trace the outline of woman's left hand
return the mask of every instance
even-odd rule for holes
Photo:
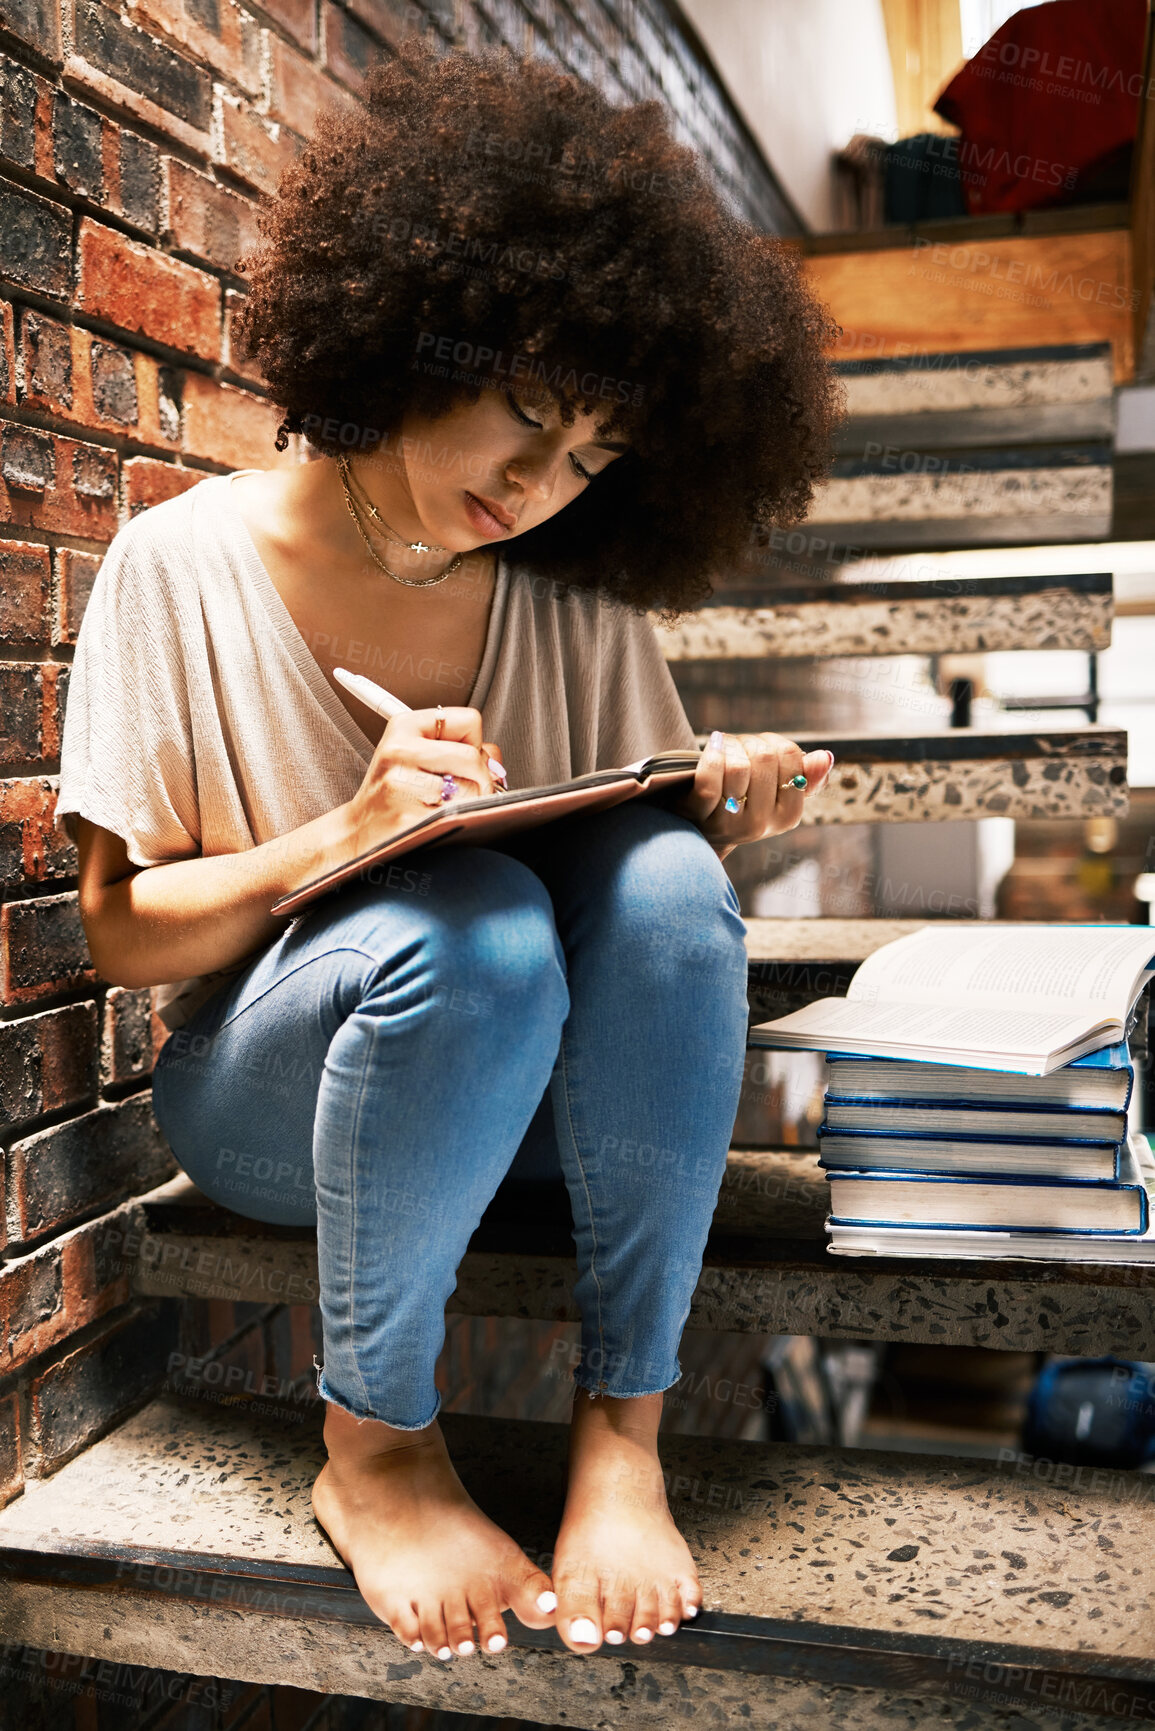
[[[835,759],[827,749],[804,753],[795,742],[771,733],[729,735],[713,732],[700,758],[691,790],[673,810],[695,822],[722,858],[735,846],[793,829],[801,820],[804,799],[824,786]],[[806,787],[800,790],[788,784],[799,772],[806,776]],[[725,799],[742,801],[738,811],[727,811]]]

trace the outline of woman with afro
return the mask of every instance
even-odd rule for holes
[[[621,108],[546,63],[436,51],[415,40],[370,74],[363,108],[328,115],[264,212],[238,328],[283,417],[277,447],[303,434],[310,461],[212,476],[127,523],[102,563],[77,644],[63,748],[59,814],[79,845],[81,910],[95,966],[110,983],[148,988],[169,1033],[154,1069],[154,1112],[181,1166],[210,1197],[253,1219],[317,1227],[327,1460],[313,1488],[314,1514],[373,1609],[407,1647],[443,1658],[506,1646],[505,1611],[579,1652],[672,1634],[702,1603],[695,1563],[667,1508],[656,1440],[735,1123],[747,1023],[745,929],[722,860],[735,846],[794,828],[832,760],[772,734],[711,735],[688,793],[573,817],[494,846],[442,845],[348,881],[291,920],[267,911],[290,889],[388,838],[443,801],[534,787],[696,743],[646,614],[673,620],[706,598],[759,532],[806,513],[840,407],[824,354],[836,333],[785,250],[729,213],[655,100]],[[459,1260],[500,1183],[561,1176],[572,1206],[580,1319],[567,1498],[548,1576],[466,1494],[442,1441],[434,1373]],[[361,673],[409,707],[386,720],[334,675]]]

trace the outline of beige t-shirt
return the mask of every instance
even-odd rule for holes
[[[141,866],[240,852],[309,822],[355,795],[375,749],[331,688],[273,584],[238,511],[228,476],[214,476],[133,518],[114,537],[95,580],[77,641],[67,696],[56,823],[74,841],[76,812],[125,839],[129,860]],[[519,563],[513,544],[498,551],[497,577],[481,666],[467,704],[482,711],[484,736],[501,746],[510,788],[549,784],[598,769],[620,766],[662,749],[693,747],[694,736],[647,616],[590,591],[568,590]],[[152,1007],[170,1030],[182,1025],[225,979],[249,965],[262,946],[225,969],[151,988]],[[388,673],[367,663],[356,667],[388,688]]]

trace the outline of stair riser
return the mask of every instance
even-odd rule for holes
[[[1073,1284],[1029,1276],[1011,1281],[989,1273],[966,1278],[924,1267],[896,1273],[869,1268],[859,1271],[831,1258],[831,1264],[790,1268],[705,1265],[686,1326],[700,1331],[760,1334],[789,1333],[823,1337],[986,1347],[1006,1351],[1043,1351],[1091,1357],[1108,1351],[1143,1360],[1155,1360],[1155,1285]],[[141,1264],[135,1288],[143,1295],[316,1303],[318,1292],[315,1251],[306,1244],[258,1245],[241,1255],[224,1241],[171,1239],[179,1251]],[[569,1257],[467,1252],[448,1308],[451,1313],[556,1322],[580,1319],[572,1297],[574,1266]]]
[[[1133,1706],[1142,1713],[1151,1684],[1089,1680],[1054,1670],[1031,1674],[980,1653],[970,1663],[897,1662],[895,1684],[885,1688],[853,1687],[866,1668],[862,1653],[831,1651],[824,1664],[839,1680],[757,1675],[655,1662],[641,1648],[618,1660],[592,1655],[582,1660],[523,1647],[493,1658],[475,1655],[445,1664],[409,1653],[387,1632],[245,1611],[221,1603],[189,1604],[121,1589],[116,1594],[20,1583],[6,1588],[0,1618],[0,1641],[84,1656],[114,1664],[159,1667],[182,1674],[203,1669],[203,1654],[213,1653],[214,1675],[448,1711],[556,1723],[596,1731],[620,1724],[666,1731],[673,1724],[740,1725],[751,1731],[815,1731],[816,1726],[837,1726],[840,1731],[892,1731],[915,1713],[961,1731],[974,1731],[992,1721],[978,1717],[987,1701],[991,1710],[1018,1708],[1022,1731],[1053,1726],[1054,1703],[1100,1700],[1114,1704],[1112,1716],[1079,1716],[1079,1731],[1117,1731]]]

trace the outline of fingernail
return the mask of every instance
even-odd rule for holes
[[[635,1630],[634,1639],[638,1641],[649,1641],[652,1637],[652,1631],[644,1627]]]
[[[710,733],[708,741],[707,749],[717,751],[724,749],[724,741],[725,737],[723,731],[719,730],[714,730]]]
[[[487,1650],[491,1652],[496,1652],[504,1649],[507,1644],[507,1637],[495,1633],[487,1642]]]
[[[536,1601],[536,1608],[543,1613],[548,1613],[556,1610],[558,1602],[556,1592],[547,1590],[539,1594]]]
[[[498,760],[490,756],[487,760],[488,766],[492,776],[504,783],[507,779],[507,772],[503,764]]]
[[[598,1638],[598,1631],[592,1620],[587,1617],[580,1617],[571,1621],[570,1630],[571,1639],[580,1642],[596,1642]]]
[[[625,1634],[621,1631],[615,1629],[606,1632],[605,1639],[609,1644],[623,1644],[626,1638]]]
[[[470,1640],[464,1640],[458,1644],[457,1651],[459,1654],[465,1656],[471,1654],[474,1650],[474,1643]]]
[[[665,1621],[659,1625],[659,1633],[665,1636],[672,1635],[676,1629],[676,1624],[670,1621]]]

